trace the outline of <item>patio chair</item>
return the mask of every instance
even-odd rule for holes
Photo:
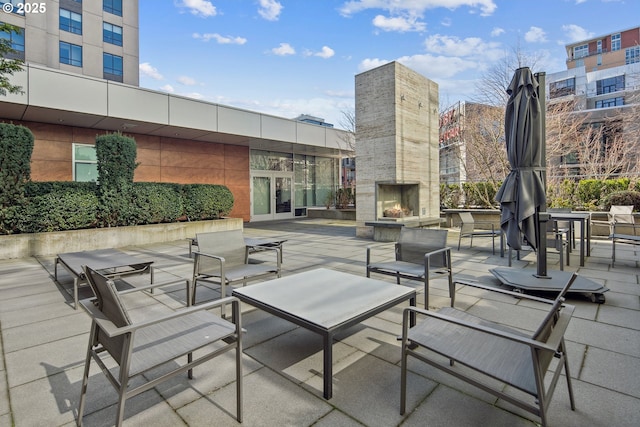
[[[236,419],[242,423],[242,337],[240,302],[235,298],[228,298],[193,307],[189,306],[168,314],[132,322],[122,301],[113,281],[89,268],[84,266],[85,275],[97,298],[82,300],[81,304],[92,319],[79,404],[77,423],[82,425],[91,360],[94,359],[118,393],[116,426],[122,425],[126,400],[153,388],[158,384],[179,374],[187,372],[190,379],[193,368],[235,348],[236,382]],[[233,304],[233,324],[208,311],[228,303]],[[148,285],[131,291],[147,290],[160,285]],[[162,373],[154,375],[153,370],[162,366]],[[197,350],[198,354],[194,361],[192,353]],[[177,362],[185,356],[185,361]],[[113,368],[114,361],[117,366]]]
[[[568,241],[564,240],[562,231],[556,231],[555,227],[552,221],[547,221],[547,235],[546,237],[547,249],[553,249],[559,256],[560,271],[564,271],[565,258],[566,260],[566,265],[570,266],[570,250]],[[508,248],[508,264],[510,268],[512,265],[512,255],[513,251],[511,247]],[[516,258],[520,260],[520,250],[516,250]]]
[[[412,357],[469,383],[501,399],[540,417],[543,426],[547,425],[548,408],[563,367],[568,389],[571,409],[575,411],[575,405],[564,338],[574,307],[564,303],[564,296],[577,277],[575,272],[554,301],[466,281],[456,281],[456,283],[546,304],[551,307],[532,335],[516,329],[489,321],[455,308],[445,307],[436,312],[413,307],[405,308],[403,315],[402,338],[400,414],[405,414],[406,406],[408,358]],[[415,326],[410,327],[411,315],[418,315],[421,319]],[[514,391],[505,386],[511,386],[520,391]],[[557,364],[550,363],[556,358]]]
[[[460,250],[461,240],[463,238],[470,237],[470,248],[472,247],[473,241],[473,237],[492,237],[492,252],[495,256],[495,240],[496,236],[500,238],[502,236],[502,232],[501,228],[495,229],[494,223],[488,222],[478,222],[474,220],[473,215],[469,212],[459,212],[461,222],[460,225],[460,231],[458,245],[458,250]],[[491,228],[480,229],[476,229],[476,226],[481,224],[485,224],[485,226]],[[502,246],[501,248],[501,255],[502,253]]]
[[[245,285],[250,281],[260,280],[272,276],[281,277],[281,259],[279,247],[263,247],[264,251],[272,251],[275,257],[274,263],[249,263],[249,248],[246,244],[241,230],[222,231],[197,234],[198,250],[193,252],[195,256],[193,269],[192,292],[192,304],[196,303],[196,292],[198,282],[207,282],[214,283],[220,286],[220,298],[226,297],[226,286],[241,283]]]
[[[553,220],[554,226],[554,231],[565,234],[566,238],[566,241],[572,243],[569,247],[571,252],[571,249],[576,247],[575,236],[575,229],[573,221]],[[548,208],[546,212],[550,213],[553,217],[553,213],[571,213],[573,209],[569,208]]]
[[[366,274],[369,278],[372,272],[396,277],[396,281],[399,285],[401,278],[420,281],[424,282],[425,308],[429,308],[429,287],[430,279],[448,276],[451,305],[453,305],[455,296],[451,261],[451,248],[446,246],[448,230],[412,228],[402,227],[399,238],[395,245],[395,261],[379,262],[371,262],[371,247],[367,247],[366,254]]]
[[[633,213],[634,205],[612,205],[607,213],[607,221],[597,220],[591,220],[591,225],[604,225],[609,227],[609,238],[614,232],[614,224],[634,224]]]
[[[616,256],[616,244],[627,244],[636,246],[640,244],[640,224],[636,224],[633,213],[633,206],[624,206],[626,209],[625,213],[611,214],[611,232],[610,237],[612,241],[612,266],[615,266]]]

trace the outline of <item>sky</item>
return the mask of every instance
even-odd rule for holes
[[[536,59],[534,71],[557,72],[566,69],[566,44],[640,26],[640,0],[139,0],[140,86],[215,103],[286,118],[307,114],[322,118],[340,128],[346,128],[345,113],[354,115],[355,75],[392,61],[397,61],[439,84],[440,108],[462,101],[477,99],[477,85],[491,69],[517,51]]]

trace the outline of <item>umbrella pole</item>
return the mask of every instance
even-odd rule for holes
[[[542,167],[541,174],[542,181],[545,190],[544,195],[544,199],[540,205],[539,211],[536,211],[534,221],[538,229],[537,231],[539,240],[539,244],[537,254],[537,269],[536,276],[540,278],[551,278],[547,274],[547,223],[550,217],[546,212],[546,190],[547,186],[546,175],[546,79],[546,72],[540,72],[533,75],[538,83],[537,94],[540,107],[541,144],[541,163]]]

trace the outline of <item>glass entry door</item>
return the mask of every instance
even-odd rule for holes
[[[293,212],[292,187],[293,177],[292,173],[286,172],[277,172],[261,171],[252,173],[251,186],[251,220],[254,221],[280,219],[293,217]]]

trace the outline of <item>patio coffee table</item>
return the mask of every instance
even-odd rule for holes
[[[233,290],[233,295],[242,301],[321,335],[323,339],[323,397],[329,400],[332,396],[332,345],[335,334],[359,323],[404,301],[409,300],[412,307],[416,304],[416,290],[412,288],[332,270],[321,268]]]
[[[58,254],[55,259],[54,270],[54,277],[57,282],[58,278],[57,271],[59,263],[73,276],[74,282],[74,308],[78,309],[78,286],[83,283],[87,283],[82,267],[84,264],[111,278],[135,274],[150,273],[150,280],[152,284],[154,280],[152,265],[153,261],[147,261],[139,260],[134,257],[116,249],[101,249],[99,250],[73,252]]]

